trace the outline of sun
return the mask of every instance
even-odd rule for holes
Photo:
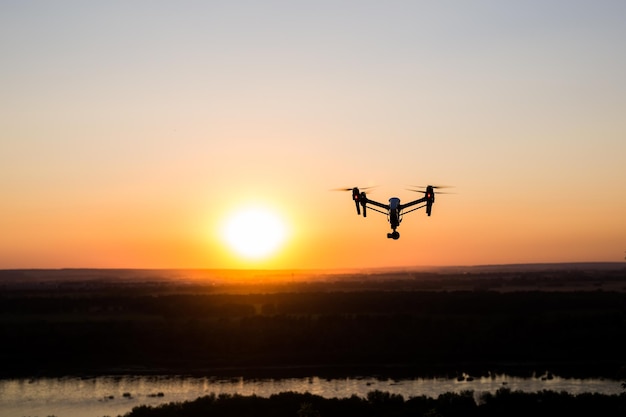
[[[259,260],[268,258],[272,255],[279,249],[286,239],[287,235],[287,229],[285,223],[276,212],[260,207],[250,207],[233,212],[226,221],[222,230],[222,236],[226,244],[235,252],[242,257],[253,260]]]

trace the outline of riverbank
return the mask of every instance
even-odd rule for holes
[[[204,368],[197,366],[179,367],[175,368],[131,366],[127,367],[95,367],[70,368],[66,366],[40,367],[20,366],[19,370],[9,365],[0,371],[0,380],[10,379],[65,378],[93,378],[101,376],[109,376],[124,377],[130,375],[141,377],[177,377],[182,376],[198,378],[214,378],[277,379],[317,377],[324,379],[335,379],[372,377],[380,379],[397,380],[415,378],[488,378],[494,375],[506,375],[519,378],[549,378],[553,375],[558,375],[563,378],[590,379],[601,378],[615,380],[623,379],[626,373],[622,364],[614,362],[593,362],[584,363],[521,363],[517,364],[509,363],[496,364],[492,363],[472,364],[459,362],[454,364],[430,364],[417,367],[413,364],[366,364],[358,365],[330,364],[322,366],[243,367]]]
[[[323,415],[327,417],[352,415],[367,416],[391,415],[398,416],[431,415],[444,417],[453,416],[471,416],[475,417],[507,415],[513,417],[518,416],[553,417],[557,415],[574,416],[587,416],[600,414],[605,417],[623,416],[626,409],[626,395],[612,395],[588,394],[572,395],[567,393],[547,391],[532,393],[514,391],[504,388],[494,394],[488,393],[475,397],[474,392],[449,393],[433,398],[423,396],[406,399],[401,396],[378,391],[370,392],[366,398],[353,397],[340,399],[328,399],[311,394],[283,393],[266,398],[254,396],[228,395],[202,397],[194,401],[181,404],[168,404],[155,407],[144,406],[136,408],[125,417],[175,416],[179,417],[194,416],[201,414],[216,416],[249,415],[259,416],[285,417],[294,415],[315,417]]]
[[[25,415],[53,415],[71,417],[122,415],[131,411],[134,407],[147,406],[156,407],[170,403],[180,403],[211,395],[223,396],[236,395],[268,398],[286,392],[315,395],[326,399],[359,397],[366,398],[373,392],[383,392],[396,397],[400,396],[407,400],[416,397],[426,397],[436,399],[442,396],[472,391],[476,402],[486,393],[495,394],[502,389],[532,393],[550,391],[575,395],[586,394],[619,395],[623,390],[619,381],[603,379],[569,379],[557,375],[522,378],[506,375],[492,375],[488,377],[434,378],[390,379],[369,377],[330,379],[315,377],[276,379],[219,378],[212,377],[120,375],[76,378],[69,377],[55,378],[0,380],[0,409],[3,417],[21,417]]]

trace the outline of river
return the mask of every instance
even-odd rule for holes
[[[175,376],[103,376],[88,378],[67,377],[63,378],[13,379],[0,380],[0,415],[7,417],[39,416],[74,417],[95,417],[123,415],[138,405],[156,405],[169,402],[192,400],[204,395],[227,393],[267,397],[273,394],[286,391],[307,392],[329,398],[340,398],[354,395],[365,397],[369,391],[379,390],[402,395],[405,399],[423,395],[436,398],[440,393],[472,390],[476,393],[494,392],[503,387],[530,392],[545,390],[564,391],[574,394],[585,392],[593,392],[605,394],[620,394],[622,390],[620,381],[605,379],[572,379],[555,376],[549,378],[541,377],[525,378],[502,375],[462,380],[443,378],[421,378],[396,380],[367,377],[357,377],[338,379],[325,379],[316,377],[277,379],[248,379],[240,378],[224,379]]]

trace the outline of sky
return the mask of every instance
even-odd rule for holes
[[[625,260],[626,239],[626,1],[573,1],[326,1],[0,1],[0,7],[0,268],[243,268],[328,269]],[[261,259],[244,259],[225,244],[223,226],[244,208],[262,208],[279,217],[287,232],[280,249]],[[335,187],[374,186],[367,197],[383,202],[397,196],[404,202],[422,196],[406,190],[410,185],[454,185],[451,195],[438,195],[430,218],[421,209],[404,217],[397,242],[386,237],[389,227],[384,214],[358,218],[349,192],[329,191]]]

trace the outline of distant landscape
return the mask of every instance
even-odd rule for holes
[[[626,361],[626,266],[622,263],[512,265],[392,270],[323,272],[315,271],[123,270],[72,269],[62,270],[0,270],[0,324],[2,377],[117,374],[171,374],[234,375],[247,377],[383,375],[410,377],[434,375],[482,375],[492,371],[523,375],[553,373],[565,376],[623,378]]]
[[[314,284],[321,283],[344,284],[356,283],[386,283],[390,281],[400,281],[413,282],[417,287],[425,283],[439,283],[445,290],[448,285],[483,283],[490,279],[500,280],[502,284],[513,283],[515,289],[518,284],[534,289],[551,287],[555,282],[568,283],[580,289],[591,283],[595,287],[607,276],[610,282],[625,284],[626,262],[581,262],[571,263],[508,264],[496,265],[408,267],[359,269],[315,270],[193,269],[104,269],[82,268],[52,269],[0,269],[0,287],[6,289],[42,289],[77,286],[83,289],[121,285],[161,285],[165,288],[182,288],[186,286],[199,288],[224,290],[238,285],[265,287],[269,284],[281,284],[281,288],[298,283]],[[626,290],[622,287],[616,290]]]

